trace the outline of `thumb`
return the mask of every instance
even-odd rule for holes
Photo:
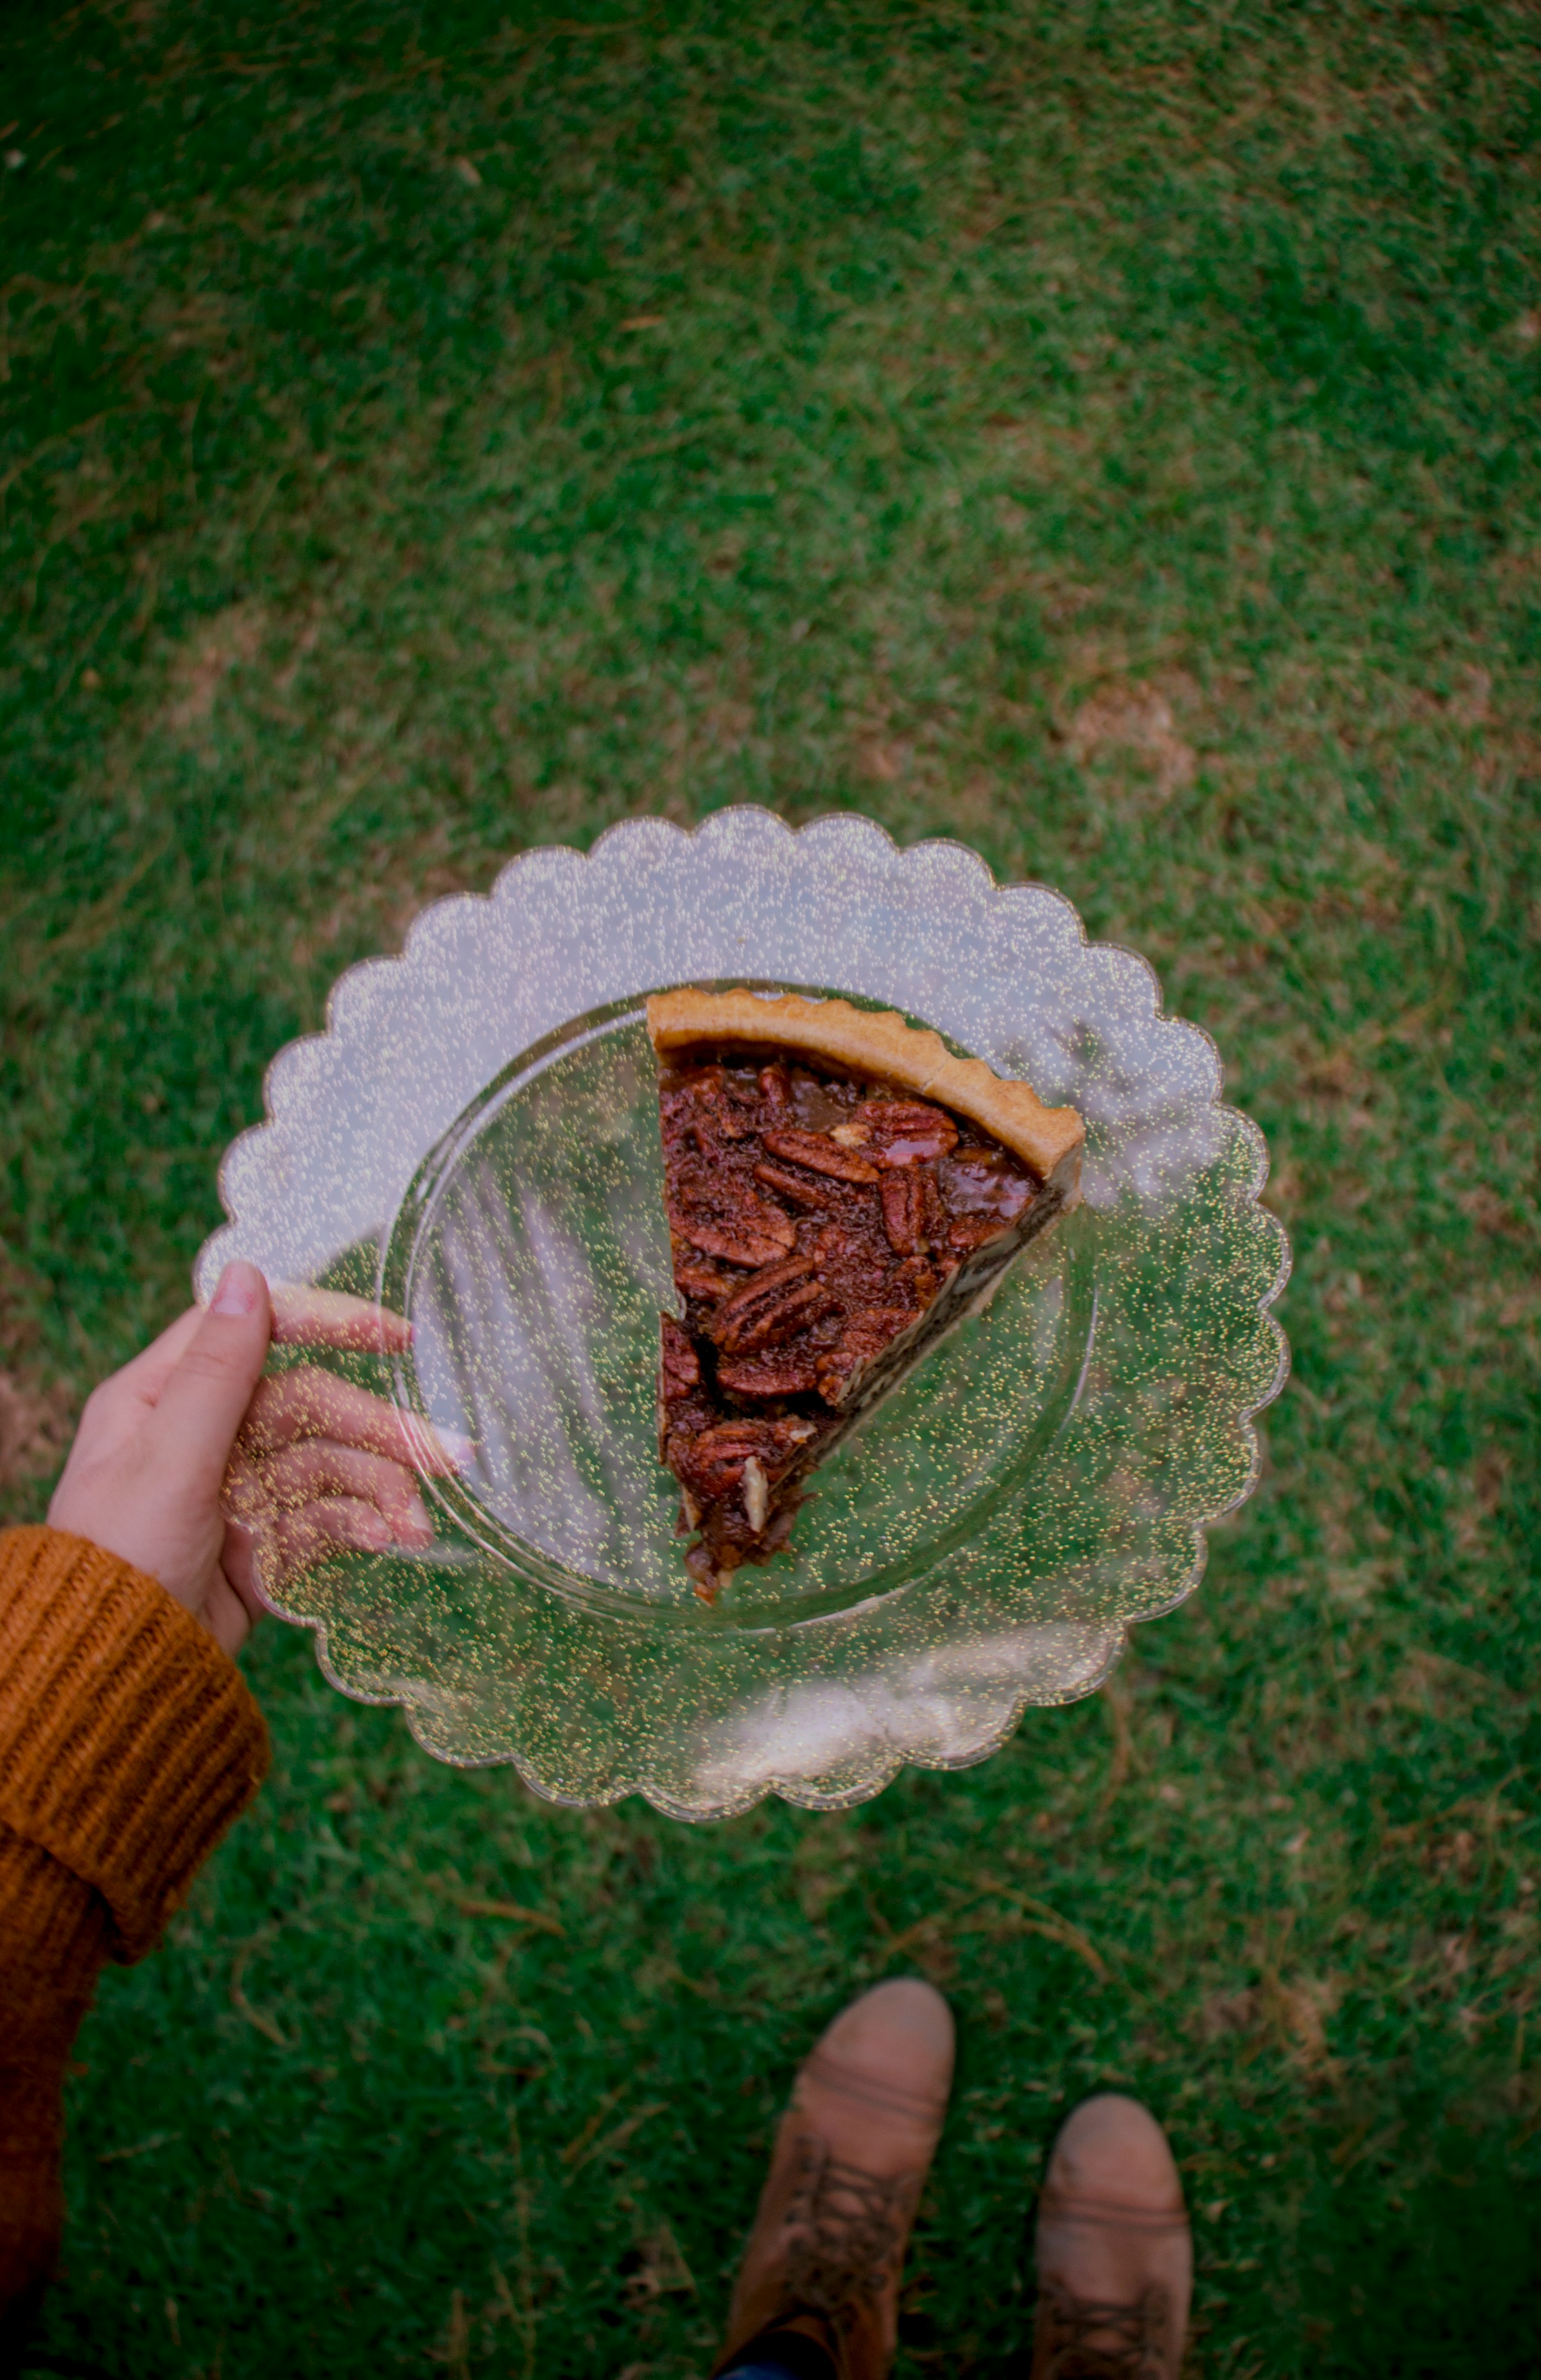
[[[200,1327],[162,1390],[150,1426],[150,1436],[184,1492],[195,1497],[218,1496],[237,1435],[266,1360],[272,1324],[272,1310],[267,1283],[256,1266],[240,1260],[226,1266]]]

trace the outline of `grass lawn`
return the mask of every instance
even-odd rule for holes
[[[1173,1010],[1210,1026],[1275,1158],[1269,1197],[1293,1236],[1292,1384],[1269,1417],[1268,1474],[1184,1610],[1139,1632],[1111,1685],[958,1778],[911,1773],[867,1808],[686,1830],[634,1804],[581,1816],[537,1804],[506,1771],[455,1775],[322,1684],[302,1635],[270,1625],[247,1663],[275,1737],[275,1774],[151,1962],[106,1979],[70,2084],[67,2257],[42,2341],[115,2380],[396,2374],[683,2380],[706,2366],[775,2108],[808,2036],[862,1983],[916,1966],[947,1986],[962,2023],[959,2090],[911,2263],[900,2374],[1004,2375],[1030,2330],[1025,2223],[1043,2144],[1075,2095],[1107,2082],[1140,2091],[1170,2124],[1195,2214],[1195,2374],[1514,2374],[1541,2368],[1541,1845],[1535,1601],[1541,508],[1541,20],[1520,1],[795,0],[14,0],[0,29],[0,1298],[6,1513],[34,1518],[85,1390],[182,1304],[225,1142],[259,1114],[265,1062],[320,1018],[330,982],[444,890],[485,887],[512,853],[651,809],[686,822],[727,802],[870,812],[903,840],[953,833],[1152,957]],[[1012,1915],[1001,1885],[1073,1921],[1098,1964]],[[476,1898],[537,1905],[549,1929],[461,1912]]]

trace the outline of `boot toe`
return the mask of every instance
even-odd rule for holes
[[[1064,2122],[1053,2148],[1039,2203],[1037,2250],[1040,2293],[1033,2366],[1034,2380],[1078,2363],[1121,2369],[1120,2357],[1152,2380],[1175,2380],[1181,2362],[1193,2277],[1191,2238],[1178,2170],[1161,2127],[1147,2107],[1122,2094],[1107,2093],[1082,2103]]]
[[[815,2052],[821,2065],[837,2067],[875,2084],[889,2083],[908,2096],[945,2100],[951,2081],[955,2047],[955,2030],[952,2012],[940,1991],[917,1977],[892,1978],[877,1985],[843,2010],[826,2030]]]
[[[1160,2211],[1183,2209],[1183,2193],[1176,2166],[1162,2128],[1143,2104],[1122,2094],[1105,2093],[1083,2102],[1066,2120],[1055,2143],[1046,2188],[1049,2194],[1109,2201]]]

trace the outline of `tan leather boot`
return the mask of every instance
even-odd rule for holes
[[[842,2380],[885,2380],[896,2350],[899,2272],[923,2185],[944,2120],[953,2065],[953,2023],[944,1998],[918,1978],[881,1983],[846,2008],[827,2030],[799,2071],[772,2150],[770,2168],[734,2289],[726,2341],[713,2370],[720,2374],[763,2334],[791,2327],[827,2348]]]
[[[1056,2139],[1039,2203],[1036,2242],[1039,2293],[1031,2380],[1177,2380],[1185,2336],[1192,2275],[1191,2234],[1176,2166],[1160,2126],[1140,2102],[1108,2093],[1089,2099],[1074,2110]]]

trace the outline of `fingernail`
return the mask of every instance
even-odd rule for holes
[[[434,1535],[427,1512],[420,1500],[415,1500],[399,1517],[396,1524],[396,1540],[402,1547],[419,1551],[427,1550],[434,1544]]]
[[[389,1522],[380,1513],[372,1512],[361,1517],[358,1525],[358,1534],[368,1548],[382,1551],[392,1544],[394,1534]]]
[[[265,1291],[264,1277],[255,1266],[243,1260],[237,1260],[225,1266],[211,1302],[210,1312],[224,1316],[242,1316],[253,1312]]]
[[[460,1471],[468,1468],[477,1459],[479,1450],[475,1441],[457,1433],[443,1428],[435,1427],[434,1434],[437,1443],[452,1464]]]

